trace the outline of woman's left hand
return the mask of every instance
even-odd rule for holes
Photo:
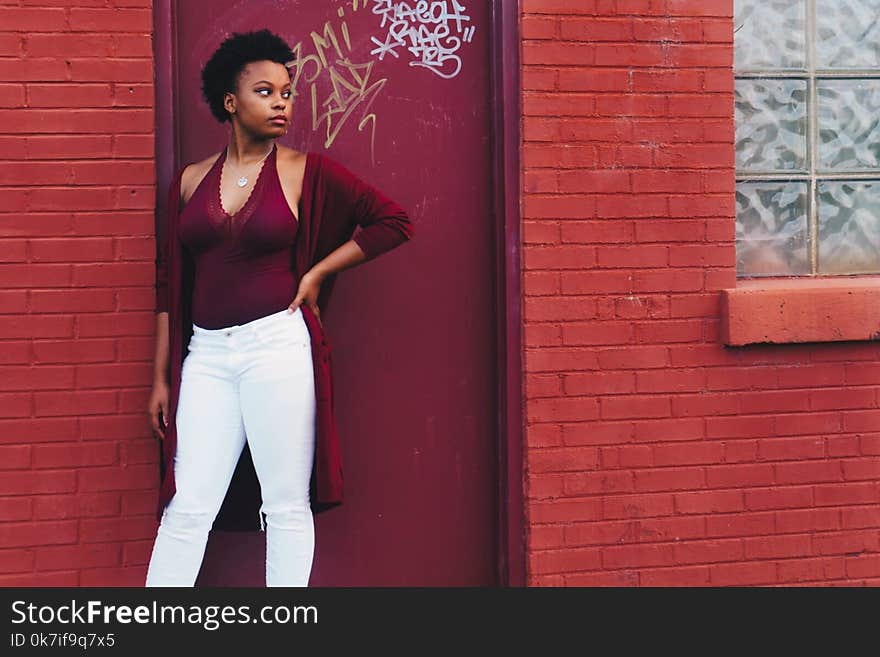
[[[324,327],[320,319],[320,312],[318,308],[317,301],[321,285],[323,281],[323,276],[311,269],[303,275],[299,283],[298,291],[296,297],[288,308],[289,312],[294,312],[301,304],[305,304],[310,308],[322,327]]]

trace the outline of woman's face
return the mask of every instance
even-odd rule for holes
[[[231,119],[253,134],[269,138],[284,135],[289,127],[292,111],[292,97],[293,93],[287,68],[280,63],[266,60],[248,63],[239,75],[237,94],[227,93],[224,101],[226,109],[233,113]],[[273,121],[272,118],[282,116],[284,121]]]

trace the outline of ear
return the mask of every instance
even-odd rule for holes
[[[234,95],[228,92],[224,93],[224,107],[230,114],[234,114],[236,110],[236,100]]]

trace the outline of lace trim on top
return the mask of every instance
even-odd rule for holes
[[[256,209],[265,184],[264,178],[264,172],[268,166],[274,166],[277,149],[277,144],[273,144],[272,150],[262,163],[253,186],[249,195],[238,211],[231,215],[222,207],[221,196],[223,165],[225,161],[227,149],[223,150],[216,162],[210,174],[211,178],[210,182],[213,193],[207,195],[207,206],[209,219],[216,227],[232,237],[237,237]]]

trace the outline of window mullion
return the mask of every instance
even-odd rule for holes
[[[816,23],[816,11],[815,0],[807,0],[807,7],[805,33],[806,59],[808,75],[807,122],[807,145],[809,168],[809,190],[807,202],[808,206],[809,229],[808,234],[811,262],[811,272],[813,276],[818,275],[818,244],[819,240],[818,225],[818,194],[816,174],[818,166],[818,99],[816,79],[816,58],[815,45]]]

